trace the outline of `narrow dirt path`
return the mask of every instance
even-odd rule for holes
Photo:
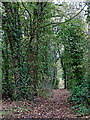
[[[51,97],[46,99],[44,98],[37,97],[34,99],[34,103],[33,101],[12,101],[14,102],[8,101],[4,101],[2,105],[3,105],[2,108],[5,112],[8,108],[9,112],[7,114],[7,112],[3,114],[3,118],[10,118],[12,120],[13,120],[12,118],[62,118],[66,120],[66,118],[75,118],[75,117],[72,113],[71,115],[70,109],[70,105],[68,101],[68,99],[70,95],[70,93],[65,89],[57,89],[59,90],[54,90],[52,91],[52,95]]]
[[[65,89],[60,89],[56,90],[53,90],[52,93],[52,97],[47,99],[43,99],[37,98],[35,99],[35,103],[32,110],[31,115],[33,118],[67,118],[72,116],[73,117],[70,112],[70,106],[68,100],[68,99],[70,95],[70,93]]]

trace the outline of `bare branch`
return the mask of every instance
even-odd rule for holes
[[[22,4],[25,9],[28,13],[31,18],[31,14],[22,1]]]

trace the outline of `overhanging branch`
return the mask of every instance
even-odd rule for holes
[[[43,28],[48,26],[51,25],[56,25],[54,27],[61,24],[65,23],[70,21],[80,14],[84,9],[86,5],[85,3],[84,7],[80,10],[81,11],[76,14],[76,15],[69,19],[63,22],[57,22],[59,23],[55,22],[52,22],[43,26],[42,26],[38,28]]]

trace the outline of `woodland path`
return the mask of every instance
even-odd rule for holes
[[[56,89],[58,90],[53,90],[52,93],[52,97],[47,99],[41,100],[39,102],[39,99],[36,99],[35,102],[36,103],[31,113],[31,115],[35,118],[66,118],[70,116],[70,105],[68,101],[68,99],[70,95],[70,93],[65,89]]]
[[[51,97],[46,99],[44,98],[39,98],[41,97],[37,98],[37,96],[34,100],[34,102],[28,101],[25,102],[21,101],[13,101],[15,102],[5,101],[3,103],[3,110],[8,109],[13,109],[6,115],[8,116],[3,115],[3,117],[22,118],[62,118],[66,120],[66,118],[75,118],[75,117],[72,113],[71,115],[70,109],[70,105],[68,101],[68,99],[70,95],[70,93],[65,89],[56,89],[58,90],[54,90],[52,91],[52,95]],[[11,120],[13,120],[12,118]]]

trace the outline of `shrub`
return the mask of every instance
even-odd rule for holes
[[[77,112],[77,116],[78,114],[78,113],[82,115],[88,115],[90,110],[89,109],[88,105],[89,107],[89,102],[90,96],[89,98],[89,93],[88,89],[89,87],[87,81],[86,83],[84,78],[84,81],[80,84],[82,85],[75,86],[71,91],[71,97],[70,101],[72,104],[72,110]]]

